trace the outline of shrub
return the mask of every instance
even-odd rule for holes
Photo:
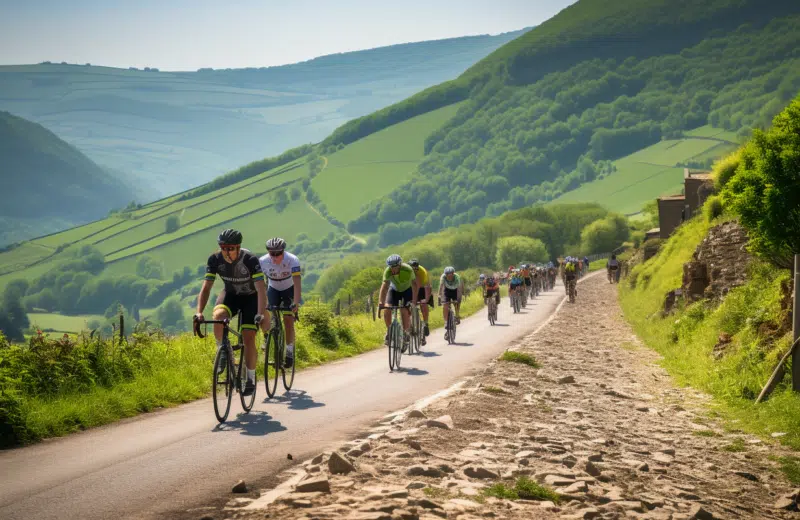
[[[172,233],[176,231],[180,228],[180,219],[178,215],[169,215],[165,222],[165,233]]]
[[[723,211],[723,205],[721,197],[717,195],[713,195],[707,199],[704,205],[703,210],[704,215],[707,221],[711,221],[722,215]]]
[[[302,319],[303,326],[308,329],[311,337],[314,342],[325,348],[334,349],[338,348],[338,338],[334,314],[327,304],[311,302],[304,305]]]

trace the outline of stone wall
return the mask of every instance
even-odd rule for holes
[[[752,261],[752,257],[747,250],[748,238],[743,228],[736,221],[729,221],[711,228],[706,237],[697,248],[691,261],[684,264],[684,271],[682,289],[685,296],[691,300],[696,300],[701,298],[720,299],[732,288],[742,285],[746,282],[748,266]]]

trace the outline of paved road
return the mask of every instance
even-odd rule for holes
[[[232,420],[218,428],[209,399],[126,420],[116,424],[0,454],[0,518],[36,520],[75,518],[90,519],[163,517],[165,512],[183,510],[226,495],[238,478],[256,482],[337,442],[354,436],[376,419],[447,387],[484,364],[504,350],[514,340],[532,331],[549,317],[565,295],[561,286],[537,299],[520,314],[514,316],[505,300],[499,310],[499,325],[490,328],[483,312],[461,322],[457,345],[446,345],[441,330],[433,331],[421,356],[403,356],[403,372],[390,373],[385,349],[297,373],[295,384],[297,389],[277,400],[268,400],[262,384],[252,413],[236,416],[241,409],[237,398],[231,407]],[[287,453],[293,454],[294,462],[287,461]]]

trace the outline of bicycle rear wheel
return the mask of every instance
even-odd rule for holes
[[[297,345],[295,345],[294,357],[292,365],[290,368],[286,368],[282,359],[281,362],[281,368],[283,384],[285,390],[289,391],[292,387],[295,375],[295,370],[297,363]]]
[[[421,328],[420,326],[419,309],[415,307],[411,312],[411,325],[409,346],[408,351],[409,356],[419,352],[420,337],[419,333]]]
[[[397,322],[396,329],[396,340],[394,344],[394,349],[395,363],[394,361],[395,370],[399,370],[401,365],[402,350],[404,343],[404,333],[400,322]]]
[[[228,347],[225,346],[218,348],[215,358],[212,383],[212,395],[214,403],[214,412],[220,424],[226,421],[231,406],[233,389],[231,368],[232,362],[230,353],[225,359],[222,353]]]
[[[282,353],[280,348],[281,340],[278,333],[274,331],[270,331],[267,336],[265,342],[265,360],[264,364],[265,384],[268,397],[272,398],[275,394],[277,387],[278,375],[282,365],[282,360],[279,358]]]
[[[254,403],[257,391],[257,385],[254,389],[252,394],[248,396],[244,396],[244,390],[247,380],[247,369],[245,361],[244,346],[241,346],[240,360],[238,370],[239,393],[242,407],[245,412],[249,412],[252,408]],[[257,380],[253,382],[257,384]]]

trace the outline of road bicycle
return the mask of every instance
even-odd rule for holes
[[[246,365],[244,357],[245,350],[242,339],[242,334],[230,328],[230,319],[201,321],[194,318],[194,334],[201,339],[207,337],[200,329],[201,324],[223,324],[222,344],[218,347],[214,361],[214,368],[212,378],[212,394],[214,405],[214,411],[218,421],[224,424],[229,414],[234,392],[239,393],[242,407],[246,413],[252,409],[255,400],[256,392],[255,387],[252,394],[248,396],[244,396],[244,389],[247,379]],[[229,334],[233,335],[238,340],[236,345],[230,345]],[[234,354],[237,350],[239,354],[238,365],[234,359]]]
[[[395,306],[379,305],[378,310],[388,309],[392,311],[392,321],[388,333],[388,341],[387,346],[389,361],[389,365],[390,371],[399,370],[402,356],[403,338],[403,330],[399,316],[401,309],[408,307],[406,306]]]
[[[411,318],[410,339],[408,351],[408,355],[419,354],[424,340],[424,328],[421,316],[420,305],[428,305],[428,302],[419,302],[418,305],[413,305],[411,308]]]
[[[497,305],[496,300],[494,295],[488,297],[487,310],[488,318],[490,325],[494,326],[497,320]]]
[[[610,266],[607,270],[607,274],[609,282],[610,283],[617,283],[618,281],[618,266]]]
[[[457,320],[455,315],[454,308],[450,305],[457,302],[455,300],[445,300],[442,305],[448,307],[448,317],[447,321],[445,325],[445,338],[448,342],[448,344],[454,344],[456,338]]]
[[[519,291],[513,288],[510,291],[510,295],[511,305],[514,313],[519,313],[521,309],[521,297]]]
[[[281,374],[284,388],[287,392],[291,389],[295,375],[295,369],[297,362],[297,350],[295,350],[295,360],[290,368],[285,367],[285,351],[286,347],[283,315],[292,314],[295,322],[299,322],[299,315],[296,309],[283,306],[267,306],[271,316],[271,325],[269,330],[264,332],[264,350],[265,354],[264,373],[266,390],[269,398],[273,397],[277,389],[278,375]]]

